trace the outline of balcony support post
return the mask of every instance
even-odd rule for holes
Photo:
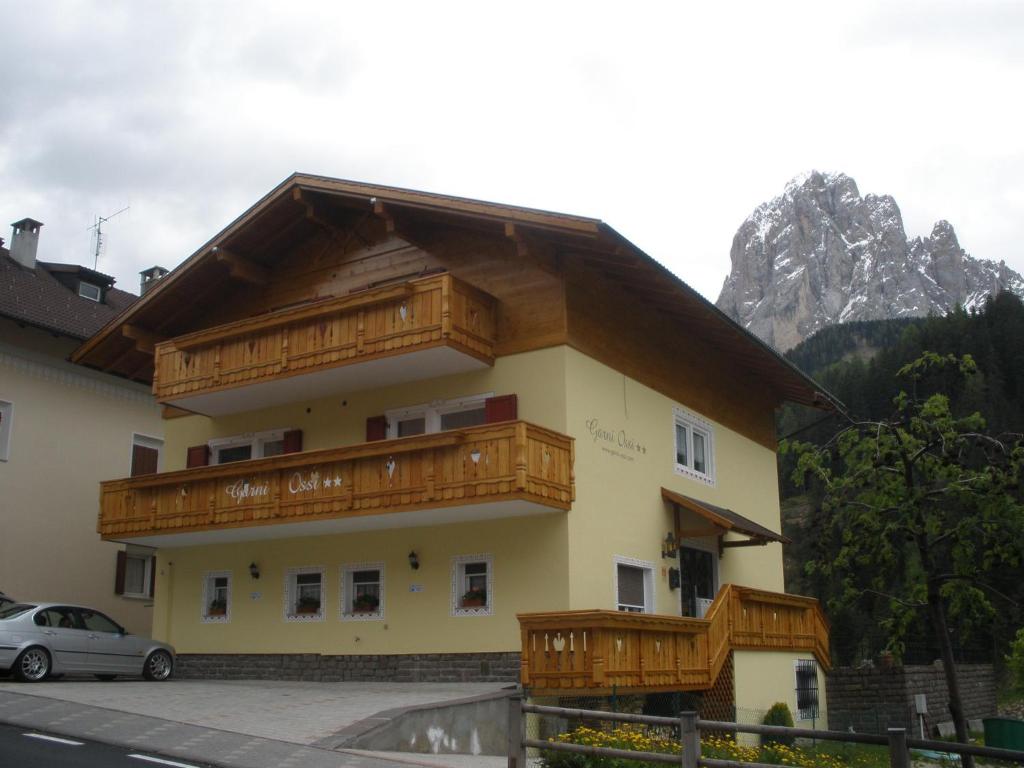
[[[516,490],[521,491],[525,491],[527,487],[528,452],[527,431],[527,425],[523,422],[518,422],[515,428],[515,474]]]

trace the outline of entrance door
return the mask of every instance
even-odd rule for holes
[[[681,581],[681,615],[690,617],[703,618],[714,597],[715,583],[715,561],[714,554],[705,550],[682,546],[679,550]]]

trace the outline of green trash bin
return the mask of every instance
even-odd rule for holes
[[[1024,720],[1004,717],[983,718],[985,744],[987,746],[1017,750],[1024,750]]]

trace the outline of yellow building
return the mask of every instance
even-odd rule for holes
[[[104,539],[157,548],[155,633],[178,648],[181,674],[304,675],[321,679],[518,679],[537,696],[682,690],[705,691],[739,709],[765,709],[779,699],[808,715],[828,658],[828,630],[815,601],[784,594],[773,411],[785,400],[828,407],[816,385],[613,230],[598,220],[306,175],[293,175],[192,255],[127,312],[76,351],[75,362],[151,384],[164,409],[166,444],[163,472],[102,484],[99,530]]]

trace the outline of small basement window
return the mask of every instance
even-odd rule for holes
[[[79,296],[97,302],[101,301],[102,292],[100,287],[94,284],[83,281],[79,281]]]

